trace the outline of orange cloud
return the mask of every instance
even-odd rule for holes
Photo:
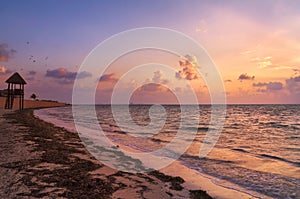
[[[0,75],[5,75],[10,73],[13,71],[8,70],[5,66],[1,66],[0,69]]]
[[[197,61],[196,57],[191,55],[186,55],[183,59],[179,61],[180,69],[175,75],[176,78],[179,79],[193,80],[201,78],[200,77],[200,76],[196,70],[196,67],[199,67]]]

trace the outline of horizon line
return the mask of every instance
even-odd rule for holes
[[[235,103],[217,104],[204,103],[194,104],[177,104],[173,103],[167,104],[163,103],[161,104],[157,103],[153,104],[145,103],[139,103],[135,104],[125,103],[111,104],[107,103],[93,104],[77,104],[67,103],[65,104],[72,105],[105,105],[128,105],[132,106],[139,105],[300,105],[300,103],[296,104],[298,103]]]

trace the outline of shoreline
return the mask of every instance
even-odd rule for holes
[[[208,174],[200,173],[196,170],[188,167],[182,164],[179,160],[175,160],[175,161],[166,167],[159,170],[161,172],[166,175],[175,176],[181,177],[184,181],[182,185],[185,189],[192,190],[196,190],[198,189],[203,190],[214,199],[230,199],[234,198],[245,199],[257,199],[262,198],[267,199],[271,199],[271,197],[258,193],[254,191],[248,190],[236,184],[227,182],[236,188],[231,187],[227,187],[217,183],[213,182],[216,177],[210,176]],[[141,151],[119,143],[117,143],[119,147],[126,151],[135,152],[141,152]]]
[[[186,181],[182,184],[187,189],[199,189],[200,187],[204,190],[210,195],[214,198],[231,198],[235,197],[242,198],[271,198],[260,193],[240,187],[239,185],[228,182],[226,184],[231,186],[225,186],[214,181],[220,181],[216,177],[210,176],[188,167],[184,165],[178,160],[177,160],[167,167],[160,170],[162,173],[173,176],[179,176]],[[137,149],[132,148],[129,146],[116,142],[119,146],[121,148],[126,151],[137,152],[142,152]],[[39,115],[34,115],[44,121],[46,118],[43,117],[43,114]],[[76,131],[73,129],[67,129],[70,133]],[[58,121],[58,126],[63,127],[63,125],[60,126]],[[56,123],[56,120],[52,121],[52,122]]]
[[[33,116],[33,109],[29,109],[22,111],[1,111],[0,115],[1,131],[1,155],[0,172],[2,180],[0,195],[1,198],[14,197],[59,197],[68,198],[72,197],[103,198],[151,198],[155,197],[166,198],[199,198],[200,196],[204,198],[211,198],[206,192],[198,189],[188,190],[182,186],[183,182],[182,178],[169,176],[157,171],[149,173],[134,174],[126,173],[114,170],[102,164],[91,156],[86,150],[82,144],[77,134],[70,133],[64,129],[43,121]]]
[[[60,144],[68,145],[69,150],[77,152],[65,154],[66,159],[75,155],[75,159],[79,158],[81,160],[87,161],[97,165],[95,170],[86,172],[86,175],[90,175],[97,179],[100,176],[109,182],[108,178],[115,178],[115,174],[118,179],[123,178],[117,184],[124,184],[130,179],[139,178],[139,182],[126,188],[122,187],[116,188],[113,186],[110,187],[112,193],[107,194],[112,198],[150,198],[165,195],[161,198],[196,198],[200,195],[204,198],[218,198],[222,199],[231,198],[260,198],[243,191],[243,188],[238,190],[229,187],[225,187],[216,183],[208,176],[200,174],[195,170],[185,166],[178,161],[176,161],[167,167],[162,169],[156,173],[159,177],[164,176],[168,181],[154,177],[154,181],[152,174],[133,174],[125,173],[125,178],[123,172],[116,171],[102,164],[89,154],[89,153],[84,147],[80,139],[76,133],[72,133],[62,127],[58,127],[51,123],[42,120],[33,115],[33,111],[38,109],[28,109],[23,111],[3,111],[9,116],[4,116],[4,120],[13,120],[20,119],[20,121],[15,122],[13,126],[21,126],[23,128],[29,128],[29,133],[35,130],[35,135],[29,136],[31,139],[25,141],[30,143],[31,147],[37,144],[35,141],[37,131],[42,131],[46,129],[47,136],[54,137],[58,135],[66,136],[67,139],[62,139]],[[58,169],[58,170],[65,169],[64,165],[68,165],[73,163],[73,161],[66,161],[66,164],[62,164],[53,160],[52,158],[49,165],[48,159],[44,159],[40,163],[43,167],[50,167],[50,171]],[[65,197],[64,193],[69,189],[64,190],[60,187],[56,187],[56,189],[60,191],[54,193],[45,191],[49,196],[60,197]],[[147,187],[148,190],[138,191],[142,185],[142,187]],[[127,146],[122,146],[127,150],[134,150]],[[51,152],[58,156],[59,151]],[[46,150],[36,150],[42,153],[46,151]],[[149,178],[154,182],[149,184]],[[46,142],[48,142],[50,138],[45,138]],[[51,144],[58,144],[57,140]],[[153,184],[158,184],[159,186],[153,187]],[[0,109],[0,116],[3,114]],[[33,176],[34,180],[36,178],[34,174]],[[179,179],[179,182],[173,179]],[[170,189],[173,186],[175,190]],[[179,187],[180,191],[175,189]],[[48,148],[42,147],[42,149],[46,149]],[[138,196],[136,192],[140,192]],[[40,129],[42,125],[43,130]],[[127,195],[129,191],[131,194]],[[41,174],[35,174],[39,176]],[[172,185],[173,182],[175,186]],[[37,189],[42,189],[41,187]],[[4,193],[2,192],[0,196]]]

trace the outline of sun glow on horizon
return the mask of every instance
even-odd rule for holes
[[[154,51],[150,49],[143,52],[132,52],[114,61],[103,77],[83,72],[79,75],[77,72],[83,60],[94,47],[112,35],[132,28],[151,26],[174,29],[188,35],[202,45],[216,65],[223,79],[228,103],[300,103],[300,42],[299,38],[300,30],[300,15],[298,11],[300,7],[299,2],[273,1],[248,1],[241,3],[235,1],[221,2],[205,2],[199,1],[186,4],[180,1],[164,2],[156,2],[163,7],[172,7],[172,9],[152,15],[158,7],[148,2],[141,3],[142,7],[129,3],[126,12],[117,8],[110,3],[93,2],[91,6],[84,6],[78,2],[71,6],[67,6],[62,10],[56,10],[57,6],[47,1],[47,12],[44,12],[45,4],[34,2],[35,6],[30,6],[33,2],[24,3],[20,2],[16,5],[7,1],[0,14],[0,18],[7,19],[0,22],[2,29],[0,45],[0,89],[6,89],[4,82],[13,72],[18,71],[27,81],[25,92],[27,99],[33,93],[37,93],[41,99],[52,99],[67,102],[71,102],[73,84],[76,76],[82,79],[94,78],[91,81],[101,80],[97,98],[101,104],[108,101],[107,97],[115,85],[126,72],[130,68],[146,63],[154,63],[149,68],[142,71],[136,72],[121,80],[123,91],[137,84],[146,83],[156,83],[168,86],[172,90],[185,95],[188,83],[196,91],[199,101],[209,103],[210,98],[208,89],[204,79],[211,74],[196,74],[195,69],[195,61],[190,53],[181,56],[170,53]],[[159,86],[152,85],[147,88],[156,97],[156,101],[168,99],[168,92],[164,93],[159,90]],[[171,73],[158,67],[156,63],[172,67],[177,71]],[[86,15],[79,16],[75,14],[78,8]],[[186,65],[182,58],[189,61]],[[115,15],[116,8],[119,14]],[[23,23],[20,18],[28,23]],[[159,91],[156,95],[155,88]]]

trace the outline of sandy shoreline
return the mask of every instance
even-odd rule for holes
[[[183,187],[182,188],[183,180],[178,177],[167,176],[159,172],[155,172],[148,174],[132,174],[116,171],[105,166],[93,158],[84,148],[76,134],[72,134],[61,128],[56,127],[33,117],[32,110],[27,110],[20,112],[1,111],[1,136],[0,173],[1,177],[0,190],[0,198],[35,198],[45,197],[80,198],[172,198],[200,198],[196,196],[202,195],[205,198],[210,198],[205,192],[198,190],[191,192]]]
[[[159,172],[156,171],[148,174],[133,174],[116,171],[102,164],[91,156],[83,146],[77,134],[71,133],[66,130],[40,120],[33,116],[33,110],[15,111],[0,110],[1,137],[0,172],[1,177],[0,190],[0,197],[3,198],[19,197],[23,198],[32,197],[51,197],[76,198],[80,197],[93,198],[207,198],[255,198],[247,194],[231,189],[219,186],[213,183],[205,177],[200,175],[195,171],[175,162]]]

